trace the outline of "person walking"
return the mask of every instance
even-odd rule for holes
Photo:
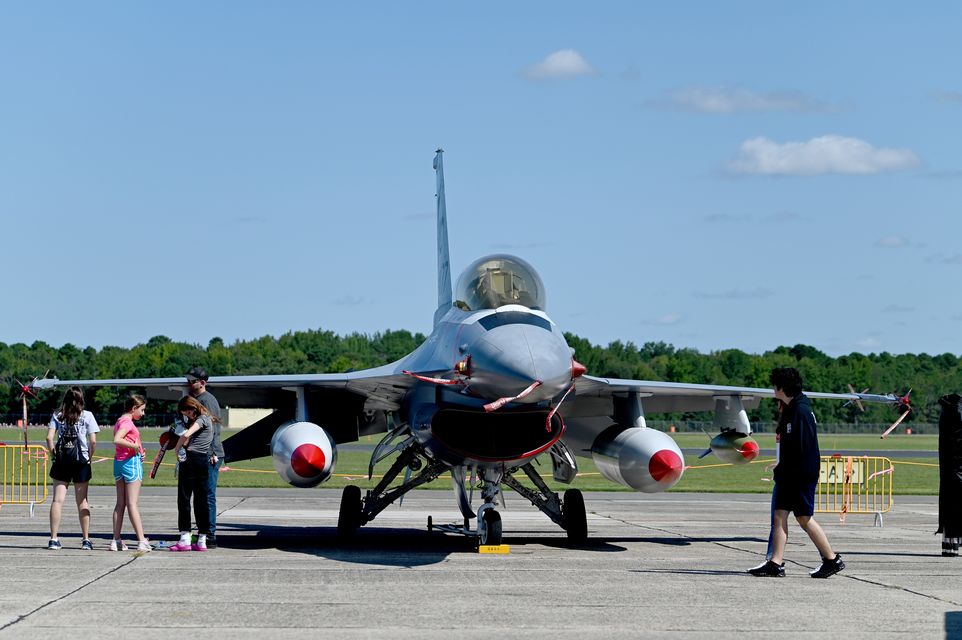
[[[62,546],[58,534],[64,502],[69,484],[73,482],[82,535],[81,549],[92,550],[92,544],[89,538],[90,518],[90,509],[87,499],[89,482],[92,477],[91,459],[96,449],[96,434],[100,429],[92,413],[86,410],[83,390],[77,386],[71,386],[66,391],[59,409],[51,418],[46,438],[47,449],[53,461],[49,474],[53,481],[53,496],[49,513],[50,537],[47,548],[51,550],[60,550]]]
[[[219,470],[223,463],[224,451],[221,438],[222,415],[220,406],[216,397],[207,390],[208,374],[204,367],[196,366],[189,370],[186,375],[188,383],[188,394],[200,402],[207,410],[211,417],[214,426],[211,450],[208,456],[208,465],[207,496],[210,527],[210,534],[207,538],[207,548],[216,548],[217,544],[216,535],[216,518],[217,514],[216,493],[219,476]]]
[[[775,391],[775,398],[784,404],[777,430],[779,441],[779,460],[773,475],[775,483],[773,496],[774,518],[771,559],[759,566],[748,570],[751,575],[761,577],[781,577],[785,575],[783,557],[788,535],[788,515],[793,512],[797,521],[820,552],[822,559],[820,567],[809,575],[814,578],[827,578],[843,570],[845,566],[840,555],[834,552],[823,529],[813,518],[815,492],[819,476],[820,462],[816,420],[811,408],[809,398],[803,393],[801,376],[795,368],[774,368],[769,379]]]
[[[209,455],[213,433],[213,422],[209,413],[199,401],[190,396],[183,396],[178,403],[178,411],[186,428],[180,436],[174,448],[174,452],[179,460],[178,485],[178,527],[180,534],[180,540],[168,548],[172,551],[207,551],[207,537],[210,533],[207,494],[207,485],[209,465]],[[198,532],[197,544],[191,544],[191,500],[193,500],[194,514]]]
[[[140,434],[135,422],[144,416],[146,404],[144,397],[137,395],[130,395],[125,402],[125,412],[115,424],[113,442],[115,446],[114,467],[114,474],[116,490],[116,502],[113,514],[113,534],[110,546],[110,551],[124,551],[129,550],[121,537],[124,514],[126,510],[138,541],[137,551],[151,551],[151,546],[144,533],[138,502],[143,479],[143,461],[145,454]]]

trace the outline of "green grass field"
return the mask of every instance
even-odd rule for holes
[[[873,435],[847,435],[827,434],[820,437],[822,455],[829,455],[838,450],[856,450],[891,459],[893,463],[893,494],[934,495],[938,493],[938,458],[905,457],[904,451],[937,451],[937,435],[896,436],[883,440]],[[773,462],[772,456],[762,456],[752,464],[735,466],[719,463],[711,455],[701,460],[689,454],[685,459],[689,466],[682,479],[672,490],[683,492],[719,492],[768,493],[771,489],[771,472],[764,468]],[[375,476],[370,480],[366,479],[370,453],[364,451],[347,451],[342,449],[339,453],[334,476],[321,487],[338,488],[354,483],[364,489],[372,488],[390,466],[391,459],[383,461],[375,469]],[[230,464],[221,472],[219,487],[290,487],[275,473],[270,457]],[[603,478],[590,459],[578,458],[579,474],[572,486],[585,491],[630,491]],[[93,485],[113,485],[112,468],[113,446],[102,439],[95,456]],[[175,486],[172,456],[168,456],[155,479],[145,479],[145,486]],[[707,447],[708,437],[703,434],[672,434],[682,449]],[[16,429],[0,430],[0,440],[9,444],[19,443],[23,433]],[[551,470],[550,462],[546,461],[539,467],[553,489],[562,490],[569,487],[550,480]],[[445,490],[450,488],[450,478],[447,474],[424,487]],[[762,449],[774,449],[774,435],[760,434],[757,439]],[[28,434],[31,441],[43,440],[46,431],[31,429]],[[158,431],[145,431],[145,439],[160,436]],[[148,451],[145,472],[152,462],[153,452]],[[368,436],[361,443],[374,444],[377,440]]]

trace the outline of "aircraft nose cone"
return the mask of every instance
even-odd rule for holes
[[[553,397],[564,390],[570,384],[572,367],[570,351],[563,338],[542,328],[526,324],[508,324],[491,329],[484,334],[471,346],[472,370],[469,386],[473,392],[490,399],[515,396],[538,380],[542,384],[518,402],[531,403]]]

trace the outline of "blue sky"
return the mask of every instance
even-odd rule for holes
[[[453,274],[486,252],[512,252],[534,264],[548,288],[548,313],[563,328],[597,343],[662,341],[706,351],[735,347],[752,353],[803,342],[835,355],[852,352],[962,353],[962,157],[958,152],[962,135],[962,3],[567,3],[63,2],[0,4],[0,221],[5,289],[0,342],[131,346],[157,335],[203,344],[320,328],[342,333],[405,329],[428,333],[436,300],[433,151],[444,146]]]

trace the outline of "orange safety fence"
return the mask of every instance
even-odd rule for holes
[[[865,456],[842,456],[837,454],[832,456],[822,456],[815,500],[815,512],[820,513],[839,513],[840,521],[844,523],[848,514],[875,514],[875,525],[882,526],[882,514],[891,510],[893,503],[892,493],[894,468],[891,460],[883,457]]]
[[[0,456],[2,460],[0,466],[0,505],[15,504],[29,504],[32,515],[34,505],[45,502],[47,495],[47,451],[45,447],[37,445],[28,446],[0,444]]]

